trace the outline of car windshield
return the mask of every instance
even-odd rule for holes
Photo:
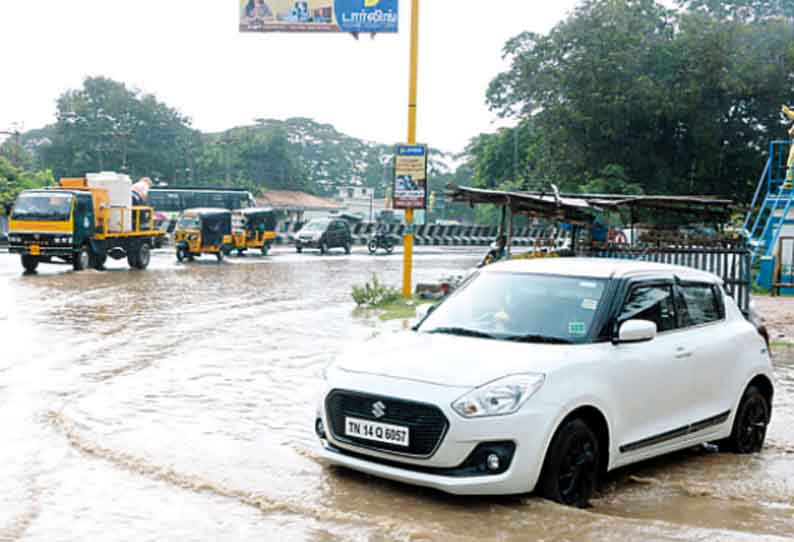
[[[200,219],[195,216],[182,216],[179,220],[177,227],[181,229],[200,229]]]
[[[573,344],[587,342],[606,282],[601,279],[518,273],[485,272],[480,274],[432,312],[420,326],[419,331],[426,333],[439,333],[514,341],[556,344]]]
[[[64,221],[69,219],[71,215],[73,196],[68,194],[32,193],[30,194],[22,194],[16,202],[13,210],[12,219],[23,221],[45,220],[52,221]]]
[[[324,231],[328,227],[329,221],[323,220],[318,220],[316,221],[312,221],[307,224],[303,227],[301,231],[309,232],[320,231]]]

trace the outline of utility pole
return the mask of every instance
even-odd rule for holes
[[[419,0],[412,0],[410,59],[408,116],[408,145],[416,145],[417,119],[418,61],[419,15]],[[410,208],[405,210],[406,230],[404,237],[403,288],[403,297],[408,300],[412,294],[413,234],[414,210]]]

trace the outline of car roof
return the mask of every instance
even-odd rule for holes
[[[683,278],[717,283],[723,281],[717,276],[707,272],[688,267],[660,263],[632,260],[604,258],[552,257],[548,258],[518,259],[495,263],[483,269],[487,272],[501,272],[571,276],[599,278],[622,278],[652,274],[674,275]]]
[[[217,208],[195,208],[191,209],[187,209],[182,213],[185,215],[206,215],[227,214],[231,214],[231,211],[225,209]]]
[[[247,208],[236,210],[235,213],[244,214],[256,214],[273,213],[274,209],[271,207],[259,207],[257,208]]]

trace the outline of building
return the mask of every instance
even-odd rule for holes
[[[344,211],[344,207],[333,201],[302,192],[281,190],[272,190],[267,192],[261,197],[255,198],[258,206],[270,207],[282,213],[281,221],[302,223],[317,217],[323,217]]]

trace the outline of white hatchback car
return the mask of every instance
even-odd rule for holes
[[[409,333],[371,341],[341,357],[326,370],[326,388],[319,403],[315,429],[322,443],[322,455],[328,462],[389,479],[430,487],[457,494],[516,494],[537,491],[545,497],[569,505],[586,506],[600,473],[711,440],[737,453],[754,453],[762,448],[772,408],[773,377],[768,345],[725,292],[719,277],[688,268],[633,261],[561,258],[499,263],[478,271]]]

